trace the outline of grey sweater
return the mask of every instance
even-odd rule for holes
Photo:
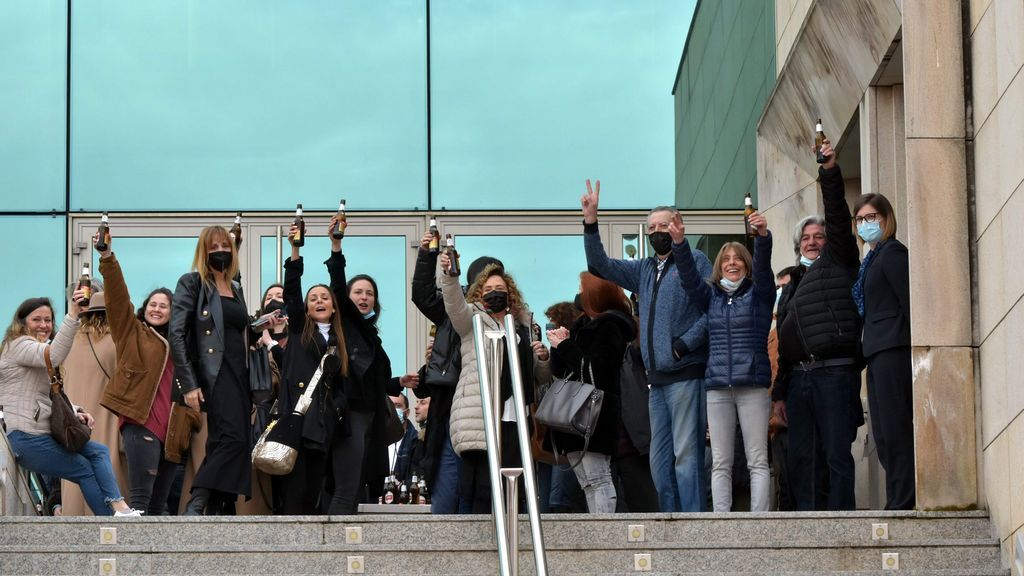
[[[49,397],[50,385],[44,357],[45,349],[49,346],[51,350],[51,361],[55,368],[67,357],[80,325],[79,320],[66,316],[52,344],[41,343],[29,336],[22,336],[12,340],[0,354],[0,404],[3,408],[8,432],[19,430],[29,434],[50,434],[51,401]]]

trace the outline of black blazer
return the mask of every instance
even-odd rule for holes
[[[880,245],[876,254],[865,274],[864,283],[865,312],[862,342],[864,356],[869,357],[879,352],[893,348],[910,346],[910,307],[908,250],[897,238],[891,238]]]
[[[224,345],[223,324],[223,310],[220,296],[215,285],[202,281],[197,271],[182,275],[177,284],[173,298],[171,318],[169,322],[168,339],[175,368],[175,378],[182,394],[201,387],[209,394],[212,390],[223,360]],[[231,285],[235,298],[245,307],[243,292],[240,284],[232,280]]]

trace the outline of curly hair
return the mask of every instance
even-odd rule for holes
[[[493,276],[500,276],[508,287],[508,303],[510,312],[514,318],[522,318],[529,310],[513,278],[500,266],[496,264],[489,264],[477,277],[467,290],[466,301],[471,304],[482,301],[482,289],[487,280]]]

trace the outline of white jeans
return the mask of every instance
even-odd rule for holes
[[[574,470],[577,479],[584,492],[590,513],[615,513],[617,498],[610,470],[610,456],[588,451],[584,454],[581,462]],[[571,463],[575,463],[580,458],[581,452],[568,452],[567,457]]]
[[[731,388],[707,390],[707,410],[712,452],[712,492],[714,512],[730,512],[732,504],[732,474],[735,446],[736,417],[738,413],[751,484],[751,511],[768,511],[770,503],[770,477],[767,452],[767,435],[770,412],[770,399],[767,389],[759,387],[736,387]]]

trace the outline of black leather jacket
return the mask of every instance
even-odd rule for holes
[[[175,368],[175,378],[179,388],[183,394],[202,387],[207,395],[211,392],[221,366],[224,351],[223,322],[223,310],[220,296],[215,286],[202,281],[196,271],[181,276],[174,293],[168,339]],[[241,284],[232,280],[232,289],[239,302],[245,306]]]

